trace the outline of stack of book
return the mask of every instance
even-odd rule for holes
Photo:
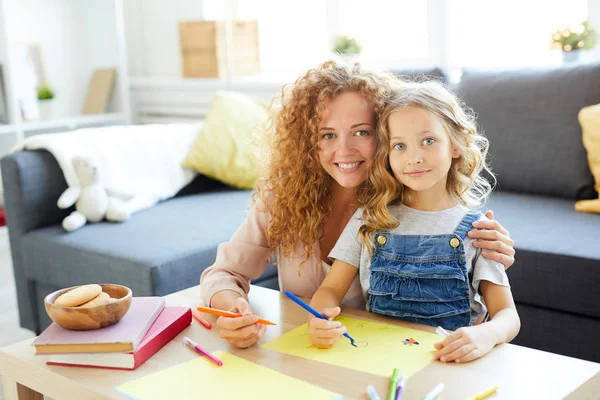
[[[134,297],[129,310],[123,318],[117,323],[108,327],[87,331],[77,331],[65,329],[54,323],[47,328],[33,343],[37,354],[46,354],[51,356],[45,362],[49,365],[57,365],[132,370],[138,367],[176,336],[191,323],[192,315],[189,307],[166,307],[163,297]]]

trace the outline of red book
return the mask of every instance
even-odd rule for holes
[[[89,353],[59,354],[50,356],[45,364],[54,365],[99,368],[133,370],[143,363],[175,337],[191,323],[192,317],[190,308],[186,307],[165,307],[162,312],[151,327],[136,350],[132,352],[122,353]]]

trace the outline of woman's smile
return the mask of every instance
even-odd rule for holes
[[[334,163],[340,172],[345,173],[350,173],[354,172],[360,168],[364,163],[364,161],[357,161],[353,162],[346,162]]]

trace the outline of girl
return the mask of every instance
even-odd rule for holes
[[[377,136],[388,146],[379,146],[364,194],[370,199],[353,217],[329,255],[335,261],[329,273],[312,299],[311,304],[330,318],[340,313],[339,305],[350,284],[358,273],[369,311],[431,326],[439,326],[456,331],[436,345],[434,358],[443,361],[467,362],[483,356],[497,344],[512,340],[519,331],[520,324],[503,264],[480,256],[479,243],[467,234],[473,222],[485,218],[474,211],[492,191],[489,182],[481,176],[482,169],[491,174],[484,162],[489,142],[477,133],[473,117],[466,112],[452,94],[436,82],[406,83],[389,101],[381,117]],[[309,334],[314,345],[323,348],[330,347],[346,329],[337,322],[313,318],[309,323]],[[485,315],[486,309],[491,318],[489,322],[472,326]]]
[[[271,136],[268,173],[259,183],[254,203],[247,217],[230,241],[219,246],[215,263],[203,272],[201,279],[201,295],[204,303],[213,307],[248,314],[242,318],[218,318],[217,323],[221,336],[239,348],[253,346],[265,333],[265,326],[258,324],[246,299],[251,279],[256,279],[264,272],[271,255],[277,251],[277,264],[280,290],[289,290],[299,296],[312,297],[330,268],[329,253],[358,206],[364,202],[360,196],[376,152],[375,128],[389,92],[398,89],[402,82],[393,75],[367,70],[358,65],[349,67],[330,61],[308,71],[293,84],[284,88],[281,98],[282,107],[273,120],[275,134]],[[505,229],[495,221],[483,221],[473,232],[490,251],[486,256],[501,261],[507,268],[514,262],[513,243]],[[364,300],[358,278],[344,299],[344,306],[364,307]]]

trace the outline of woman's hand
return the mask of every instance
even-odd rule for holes
[[[246,299],[240,297],[235,300],[234,305],[229,311],[245,315],[242,317],[235,318],[225,317],[218,317],[216,324],[221,337],[225,339],[231,344],[239,348],[247,348],[255,344],[264,334],[266,329],[265,325],[256,323],[259,318],[253,314],[250,305]]]
[[[327,320],[318,318],[312,318],[309,322],[309,336],[312,344],[318,348],[323,349],[331,348],[340,338],[346,331],[346,327],[342,325],[340,321],[333,321],[332,319],[338,315],[341,311],[340,307],[335,307],[333,308],[325,308],[321,313],[331,319]]]
[[[485,328],[485,325],[466,327],[460,328],[448,336],[441,342],[435,343],[434,347],[439,350],[433,354],[433,359],[443,362],[451,362],[462,363],[471,361],[481,357],[491,351],[496,344],[497,340],[491,331]]]
[[[498,221],[494,220],[494,213],[489,209],[485,214],[489,221],[480,220],[473,223],[474,229],[468,232],[469,238],[478,239],[472,244],[477,248],[481,248],[483,256],[489,259],[497,261],[503,264],[506,270],[513,265],[515,258],[514,242],[510,237],[509,233]]]

